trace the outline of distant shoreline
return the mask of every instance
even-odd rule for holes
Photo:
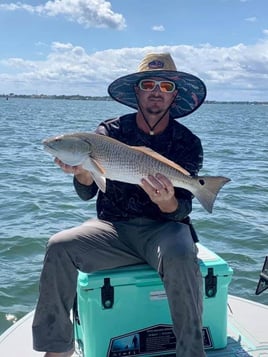
[[[0,94],[0,98],[3,98],[7,100],[14,98],[31,99],[49,99],[70,100],[79,100],[100,101],[114,101],[111,97],[107,96],[93,96],[71,95],[43,95],[45,94],[35,95],[36,94],[30,95],[15,94],[11,93],[13,94]],[[208,100],[204,102],[207,104],[241,104],[268,105],[268,101],[212,101]]]
[[[11,93],[13,94],[0,94],[0,98],[12,99],[13,98],[17,98],[44,99],[56,99],[75,100],[83,100],[102,101],[112,101],[113,99],[108,96],[92,96],[72,95],[46,95],[42,94],[38,95],[35,94],[29,95],[15,94]]]

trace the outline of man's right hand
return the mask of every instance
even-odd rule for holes
[[[86,185],[90,185],[93,183],[93,179],[89,171],[85,169],[84,169],[82,165],[72,166],[66,164],[57,158],[56,157],[54,161],[65,173],[69,174],[73,174],[80,183]]]

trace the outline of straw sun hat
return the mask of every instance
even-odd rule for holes
[[[171,117],[178,118],[186,116],[195,111],[203,102],[206,96],[206,88],[204,83],[198,78],[193,75],[186,73],[177,71],[174,61],[169,53],[150,53],[145,56],[138,68],[138,72],[121,77],[117,79],[109,85],[108,90],[109,95],[115,100],[123,104],[133,108],[138,109],[138,105],[134,87],[138,84],[141,79],[155,77],[166,79],[174,82],[178,90],[178,94],[171,107],[170,111]]]

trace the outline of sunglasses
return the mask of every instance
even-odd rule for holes
[[[176,88],[176,86],[174,82],[166,80],[160,80],[160,81],[148,79],[142,79],[138,84],[138,86],[141,90],[150,92],[154,90],[156,87],[158,85],[161,91],[161,92],[170,93],[174,92]]]

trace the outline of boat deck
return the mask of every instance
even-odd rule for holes
[[[221,357],[225,356],[232,357],[268,357],[268,306],[260,304],[233,296],[229,295],[228,298],[229,309],[228,316],[228,346],[224,349],[211,351],[207,351],[207,357]],[[33,316],[33,312],[31,312],[6,331],[0,337],[0,357],[42,357],[44,353],[37,352],[32,350],[31,324]],[[79,353],[75,353],[73,357],[80,357]],[[97,356],[104,357],[106,356]]]
[[[207,357],[218,356],[226,356],[261,357],[268,356],[268,306],[260,304],[247,300],[232,296],[229,296],[228,301],[229,308],[228,317],[228,344],[226,349],[213,351],[207,351]]]

